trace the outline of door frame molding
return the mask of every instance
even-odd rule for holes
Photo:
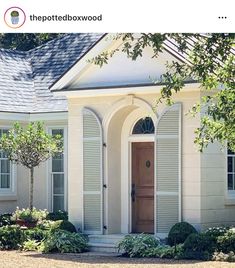
[[[128,115],[123,125],[122,131],[121,144],[121,233],[128,234],[126,233],[131,233],[132,225],[132,216],[131,193],[131,189],[132,173],[131,169],[132,159],[131,146],[132,142],[154,142],[154,163],[155,163],[155,158],[156,158],[155,154],[156,150],[155,134],[139,134],[133,135],[132,130],[136,122],[140,119],[146,116],[150,116],[148,112],[144,109],[138,108]],[[156,195],[154,194],[154,234],[156,233]],[[156,192],[156,165],[154,164],[154,192]],[[154,124],[156,123],[152,117]]]

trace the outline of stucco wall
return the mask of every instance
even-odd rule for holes
[[[200,153],[196,151],[194,144],[194,129],[199,126],[199,117],[192,118],[185,115],[195,102],[199,100],[200,96],[199,92],[194,91],[190,92],[183,92],[175,96],[175,101],[179,101],[183,103],[182,132],[182,219],[190,222],[199,228],[201,220],[201,191],[200,170],[201,164]],[[119,101],[128,97],[124,95],[122,96],[87,98],[69,98],[69,177],[69,210],[71,219],[74,223],[81,224],[82,220],[82,201],[79,197],[81,193],[82,181],[82,176],[77,176],[82,173],[82,160],[81,147],[82,149],[81,111],[82,107],[88,107],[96,111],[102,122],[111,109]],[[103,127],[109,127],[108,136],[104,138],[107,143],[108,158],[107,161],[108,187],[109,195],[105,197],[108,202],[108,208],[105,208],[106,212],[106,220],[109,224],[109,231],[117,233],[120,229],[120,184],[119,180],[120,176],[120,143],[121,129],[124,121],[129,111],[124,112],[119,114],[110,121],[110,124]],[[151,94],[145,95],[141,94],[134,96],[142,99],[152,105],[159,95],[155,94]],[[159,116],[165,107],[163,104],[158,106],[157,112]]]
[[[235,221],[235,202],[234,197],[230,199],[227,193],[226,175],[227,169],[226,155],[226,150],[221,148],[219,144],[215,143],[209,145],[202,155],[201,160],[201,200],[202,228],[204,229],[212,226],[225,225],[234,225]]]

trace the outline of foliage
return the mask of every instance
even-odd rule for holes
[[[184,244],[179,244],[177,245],[172,247],[168,245],[159,245],[156,247],[147,249],[147,250],[143,252],[142,257],[160,258],[175,259],[182,259],[184,254],[183,245]]]
[[[145,253],[146,253],[147,250],[157,247],[159,244],[159,242],[154,236],[146,234],[141,234],[137,235],[128,235],[124,237],[124,239],[119,242],[118,246],[118,250],[124,253],[124,255],[126,255],[130,257],[146,257]]]
[[[35,240],[26,240],[28,241],[24,241],[22,246],[22,250],[25,251],[34,251],[38,250],[38,248],[40,244],[41,243]]]
[[[47,230],[43,230],[37,227],[35,228],[23,230],[22,231],[23,240],[25,241],[30,240],[34,240],[38,242],[42,241],[44,239],[49,235],[49,231]]]
[[[193,233],[197,233],[196,229],[190,224],[186,222],[178,222],[180,223],[176,223],[170,230],[167,241],[168,241],[169,245],[173,246],[174,245],[184,243],[184,242],[189,235]]]
[[[63,35],[64,34],[58,33],[1,33],[0,36],[0,48],[13,49],[21,50],[26,51],[34,48],[47,42]]]
[[[127,33],[116,35],[112,38],[123,42],[117,49],[105,51],[90,61],[101,67],[108,63],[109,59],[119,51],[125,54],[134,61],[143,56],[144,49],[148,48],[152,49],[152,57],[156,59],[164,49],[164,43],[168,41],[185,60],[168,62],[166,64],[166,71],[160,78],[154,79],[153,83],[162,84],[161,95],[157,103],[165,101],[168,104],[172,104],[174,95],[183,89],[187,82],[196,81],[201,84],[202,93],[204,96],[199,103],[195,103],[190,112],[194,115],[203,111],[201,115],[201,126],[195,130],[196,134],[195,142],[201,151],[211,142],[219,141],[221,144],[226,145],[228,140],[228,145],[231,150],[235,152],[235,55],[234,51],[235,37],[234,33],[227,34],[225,33],[216,33],[204,35],[200,34],[190,34],[186,33],[180,34],[174,34],[146,33],[136,34]],[[177,42],[178,46],[174,46]]]
[[[17,11],[12,11],[11,14],[12,17],[18,17],[19,16],[19,12]]]
[[[48,220],[45,220],[38,222],[37,227],[43,230],[46,230],[55,231],[59,229],[61,230],[65,230],[71,232],[76,232],[76,229],[74,225],[70,222],[66,220],[60,220],[54,221]]]
[[[72,233],[75,232],[76,234],[76,229],[74,225],[71,222],[63,220],[57,220],[59,221],[54,221],[52,225],[51,226],[51,230],[54,231],[59,230],[57,229],[64,230],[68,231]]]
[[[213,238],[210,236],[204,233],[194,233],[190,235],[189,235],[185,241],[183,246],[184,250],[184,257],[190,259],[198,259],[207,260],[211,259],[211,257],[216,248],[216,244]]]
[[[52,233],[44,239],[41,243],[38,250],[44,253],[54,252],[67,253],[80,253],[87,250],[88,249],[88,245],[86,237],[81,234],[68,232],[69,231],[57,230],[58,231]]]
[[[11,225],[12,223],[12,219],[11,221],[12,214],[8,213],[0,215],[0,227],[8,225]]]
[[[37,228],[41,229],[42,230],[50,230],[55,222],[56,221],[46,220],[41,220],[43,221],[38,221],[37,224]]]
[[[232,252],[228,252],[227,254],[222,252],[215,252],[212,257],[212,260],[217,261],[221,261],[225,262],[223,261],[230,262],[235,262],[235,255],[234,251],[230,251]]]
[[[218,247],[218,249],[224,253],[229,253],[231,251],[235,252],[235,228],[231,228],[223,235],[218,237],[217,241]]]
[[[37,210],[34,206],[32,209],[28,208],[23,208],[21,211],[18,206],[15,211],[12,215],[12,218],[10,218],[14,221],[19,220],[23,220],[27,222],[37,222],[37,221],[45,219],[48,213],[49,212],[45,209],[46,210]]]
[[[12,226],[4,226],[0,228],[0,248],[1,250],[18,249],[22,241],[22,235],[20,227],[18,226],[10,225]]]
[[[53,221],[62,220],[68,220],[68,213],[65,211],[59,210],[55,212],[51,212],[47,215],[46,219],[49,220]]]
[[[30,170],[30,196],[29,207],[32,211],[33,205],[33,195],[34,173],[34,168],[54,155],[62,152],[62,141],[60,135],[49,135],[44,129],[44,125],[40,122],[31,122],[25,129],[16,122],[13,127],[8,134],[3,134],[3,135],[0,141],[0,150],[4,150],[6,155],[9,160],[17,164],[21,164]]]
[[[212,237],[212,239],[213,237],[216,242],[218,240],[216,239],[220,236],[222,236],[226,233],[228,229],[227,227],[220,226],[218,227],[214,227],[208,228],[205,232],[205,234]]]

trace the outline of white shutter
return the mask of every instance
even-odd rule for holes
[[[84,211],[83,213],[84,217],[83,229],[84,233],[95,234],[103,234],[103,204],[102,191],[103,187],[102,164],[103,157],[102,152],[102,128],[99,119],[95,113],[89,109],[85,108],[83,112],[83,196],[83,205]]]
[[[180,210],[181,202],[181,173],[180,169],[181,151],[181,141],[180,143],[181,135],[181,105],[177,103],[173,105],[167,110],[165,111],[159,120],[156,129],[156,222],[156,232],[164,234],[168,233],[170,229],[173,225],[181,220],[181,208]]]

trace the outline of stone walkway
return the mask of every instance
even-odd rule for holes
[[[235,267],[235,263],[213,262],[207,262],[185,261],[178,261],[155,259],[132,259],[108,255],[102,256],[95,254],[50,254],[43,254],[31,252],[7,251],[0,251],[0,268],[110,268],[108,267],[117,268],[176,268],[230,268]]]

